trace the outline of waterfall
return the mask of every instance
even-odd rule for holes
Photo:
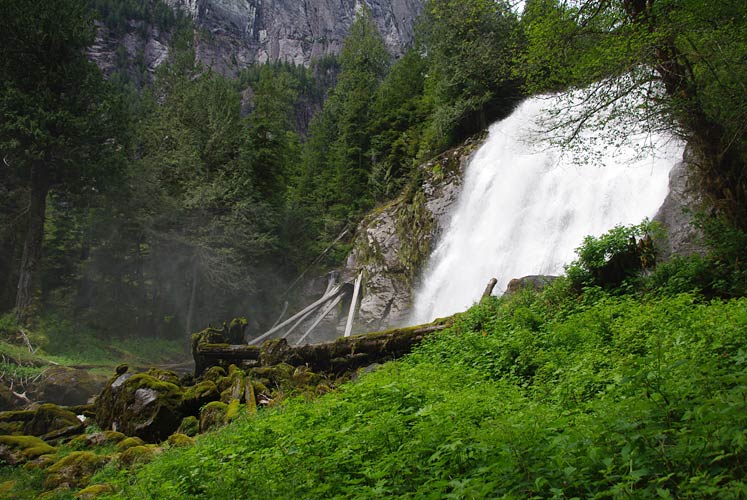
[[[467,166],[461,194],[455,206],[451,219],[427,264],[420,289],[416,291],[412,321],[416,324],[464,310],[474,303],[491,277],[497,278],[496,292],[501,293],[512,278],[535,274],[562,274],[564,265],[576,258],[574,252],[586,235],[600,235],[618,224],[635,224],[647,217],[653,217],[668,193],[668,173],[682,159],[683,145],[669,134],[644,130],[646,125],[608,116],[603,123],[608,133],[601,136],[617,140],[580,140],[580,147],[562,148],[541,131],[547,129],[547,120],[563,96],[542,96],[529,99],[519,106],[509,117],[492,125],[486,141]],[[590,139],[589,132],[582,132]]]

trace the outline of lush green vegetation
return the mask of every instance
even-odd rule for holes
[[[460,316],[453,329],[434,336],[404,360],[386,365],[318,401],[292,400],[275,409],[244,417],[218,432],[202,437],[193,448],[169,451],[134,475],[120,476],[115,470],[101,472],[98,481],[114,481],[123,489],[116,498],[528,498],[543,497],[564,498],[737,498],[747,493],[744,477],[747,455],[745,392],[747,388],[747,302],[743,299],[709,301],[696,294],[614,296],[595,287],[577,296],[564,278],[542,293],[526,292],[507,298],[486,300]]]

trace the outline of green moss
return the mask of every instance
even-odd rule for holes
[[[0,412],[0,423],[9,422],[27,422],[33,419],[35,412],[34,410],[16,410],[14,411],[8,411]]]
[[[226,372],[225,369],[219,366],[213,366],[208,369],[202,374],[201,378],[204,380],[208,380],[212,381],[217,384],[220,379],[226,376]]]
[[[94,484],[96,485],[91,485],[81,490],[76,493],[76,498],[84,500],[93,499],[106,494],[114,492],[114,488],[108,484]]]
[[[108,459],[87,451],[78,451],[70,454],[62,458],[52,465],[47,470],[47,476],[44,482],[44,488],[50,490],[65,484],[75,487],[80,487],[85,486],[94,472],[98,469],[103,466]]]
[[[84,425],[73,412],[64,409],[54,404],[41,404],[35,411],[34,417],[23,427],[26,434],[41,436],[54,433],[55,431],[64,430],[69,433],[81,433],[84,429]]]
[[[24,422],[0,422],[0,435],[16,435],[23,434]]]
[[[199,430],[199,420],[194,416],[186,416],[182,421],[178,429],[177,428],[177,433],[183,434],[189,436],[194,436],[198,434]]]
[[[228,407],[224,402],[216,401],[207,404],[206,406],[202,408],[200,415],[200,424],[199,426],[200,432],[207,432],[207,431],[221,426],[225,421],[226,414]]]
[[[191,412],[195,412],[206,403],[219,399],[220,395],[218,388],[215,382],[211,380],[203,380],[192,386],[187,388],[185,391],[183,396],[185,403],[189,408]]]
[[[27,462],[43,455],[54,453],[56,449],[39,438],[34,436],[22,435],[24,436],[0,436],[0,458],[7,463],[13,465],[21,464]],[[3,446],[6,449],[2,450]]]
[[[145,388],[151,389],[160,392],[170,393],[172,392],[181,393],[182,389],[178,385],[178,377],[176,383],[160,379],[153,376],[148,373],[140,373],[133,376],[125,382],[126,386],[133,392],[138,389]]]
[[[146,373],[148,375],[162,381],[171,383],[178,386],[180,385],[180,378],[176,373],[172,371],[154,368],[150,368]]]
[[[140,445],[129,448],[120,454],[119,458],[119,462],[125,466],[130,467],[136,464],[143,464],[151,461],[161,452],[160,448],[154,445]]]
[[[129,437],[120,441],[117,445],[117,450],[124,451],[132,447],[144,445],[145,443],[141,438],[137,437]]]
[[[180,433],[176,433],[171,435],[168,439],[168,443],[173,447],[185,447],[194,445],[195,441],[192,437]]]
[[[224,422],[228,423],[234,420],[238,416],[240,403],[239,399],[232,399],[229,403],[226,409],[225,417]]]

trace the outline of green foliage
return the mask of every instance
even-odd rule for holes
[[[645,286],[660,293],[698,292],[708,297],[738,297],[747,295],[747,270],[744,263],[747,262],[747,232],[737,228],[722,218],[696,214],[695,225],[702,231],[707,251],[704,255],[679,256],[658,266],[648,280]]]
[[[655,264],[655,250],[653,240],[657,231],[656,226],[647,220],[637,225],[615,227],[600,237],[589,236],[585,237],[582,245],[575,250],[579,258],[566,267],[566,274],[577,289],[596,286],[610,289],[620,287],[626,279],[632,277]]]
[[[426,54],[428,66],[424,97],[433,111],[429,120],[424,150],[440,151],[460,140],[485,128],[495,119],[505,116],[522,96],[512,66],[514,55],[523,45],[521,29],[518,18],[508,2],[487,0],[429,0],[425,5],[423,18],[418,27],[421,50]]]
[[[744,347],[747,318],[746,300],[699,302],[691,295],[652,299],[599,296],[578,301],[559,284],[542,293],[526,292],[506,299],[489,299],[462,315],[449,331],[432,336],[404,361],[389,364],[311,403],[296,399],[253,417],[243,417],[224,429],[204,436],[190,449],[170,450],[129,479],[120,477],[118,498],[350,498],[416,498],[655,497],[722,498],[743,496],[747,445],[744,438],[747,364]]]

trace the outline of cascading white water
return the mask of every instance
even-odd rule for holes
[[[564,266],[575,258],[574,252],[586,235],[599,235],[619,224],[634,224],[654,215],[668,194],[668,173],[682,157],[683,145],[668,134],[645,132],[627,122],[613,119],[604,123],[626,137],[624,144],[615,146],[597,141],[583,142],[581,147],[561,150],[542,134],[543,122],[561,97],[545,97],[527,99],[510,117],[491,126],[486,142],[477,152],[466,170],[463,188],[449,224],[428,263],[421,288],[416,292],[412,320],[416,324],[464,310],[478,299],[484,286],[492,276],[497,278],[496,292],[501,293],[512,278],[535,274],[561,274]]]

